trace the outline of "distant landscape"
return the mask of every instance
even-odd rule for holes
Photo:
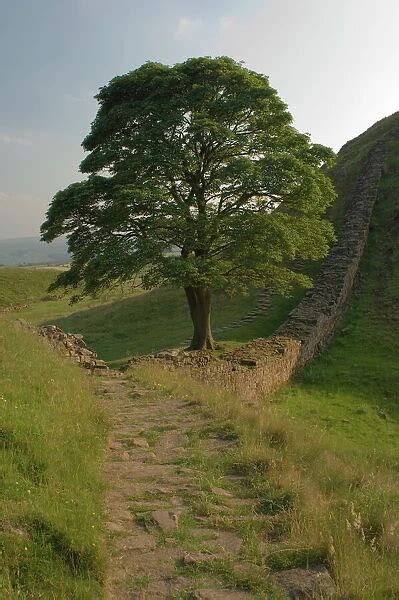
[[[37,265],[58,264],[62,264],[68,261],[68,253],[65,238],[60,238],[49,244],[40,241],[39,237],[25,237],[21,238],[16,238],[0,240],[0,266]]]

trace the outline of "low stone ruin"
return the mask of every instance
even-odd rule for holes
[[[87,346],[83,339],[83,336],[79,334],[66,333],[54,325],[46,325],[37,327],[38,334],[46,339],[50,344],[54,348],[63,355],[68,357],[81,366],[93,372],[109,372],[109,368],[104,361],[97,358],[97,354]]]
[[[0,313],[6,313],[13,312],[30,308],[30,305],[26,304],[13,304],[9,305],[0,307]]]

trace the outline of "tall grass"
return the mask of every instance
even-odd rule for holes
[[[0,438],[1,468],[0,502],[0,595],[2,599],[39,598],[55,600],[96,600],[102,597],[102,579],[104,566],[102,543],[102,485],[99,474],[106,427],[103,414],[84,374],[55,355],[43,342],[2,319],[0,343],[0,405],[1,415]]]

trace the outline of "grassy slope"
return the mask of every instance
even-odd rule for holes
[[[191,335],[192,327],[183,291],[162,288],[147,292],[138,290],[135,294],[117,298],[101,298],[97,300],[87,300],[82,304],[70,306],[67,300],[60,300],[37,304],[17,315],[36,323],[43,322],[54,323],[66,331],[83,334],[87,343],[97,351],[99,355],[113,366],[117,366],[125,361],[128,356],[156,351],[167,348],[182,346]],[[295,305],[302,292],[298,290],[293,296],[286,298],[274,298],[270,309],[263,315],[251,322],[227,330],[215,336],[224,348],[237,345],[256,337],[265,337],[271,334]],[[229,324],[244,316],[255,307],[259,292],[255,290],[247,296],[239,296],[229,297],[222,293],[214,295],[213,322],[215,328]]]
[[[24,304],[37,301],[46,295],[48,287],[55,277],[55,271],[48,269],[16,268],[0,268],[0,308],[11,305]]]
[[[328,349],[302,372],[295,383],[280,390],[272,400],[280,415],[290,415],[298,423],[312,424],[322,442],[347,464],[355,464],[369,486],[369,492],[360,484],[342,494],[351,505],[353,514],[357,512],[364,528],[370,531],[363,544],[358,539],[357,560],[371,566],[359,571],[353,564],[351,573],[340,561],[344,558],[350,566],[350,547],[341,549],[338,553],[337,575],[356,598],[396,598],[399,594],[399,578],[395,563],[398,559],[399,543],[398,511],[399,503],[399,405],[398,401],[399,375],[399,143],[392,143],[389,154],[388,170],[383,179],[357,287],[341,327]],[[350,147],[346,147],[337,166],[348,163],[347,177],[352,178],[350,164],[356,171],[359,163],[358,158],[387,125],[399,125],[399,115],[396,114],[372,128]],[[335,521],[339,523],[339,512]]]
[[[282,390],[254,416],[238,406],[235,399],[218,397],[217,393],[204,397],[204,389],[182,389],[183,382],[173,382],[173,389],[200,396],[211,412],[237,430],[242,442],[240,454],[231,459],[251,473],[249,493],[257,495],[264,504],[278,511],[278,525],[286,534],[277,553],[266,558],[272,568],[306,563],[312,555],[329,563],[348,599],[396,598],[399,588],[394,568],[399,546],[399,532],[390,529],[397,519],[398,432],[398,334],[397,305],[399,278],[398,267],[398,196],[397,147],[393,149],[389,173],[384,177],[384,192],[374,216],[374,227],[362,266],[362,278],[343,325],[327,352],[306,369],[296,383]],[[22,440],[29,439],[33,452],[5,434],[11,489],[23,480],[25,494],[16,489],[5,498],[10,521],[24,536],[1,533],[7,544],[14,544],[16,549],[8,554],[8,568],[20,562],[22,569],[10,568],[22,584],[31,586],[48,577],[58,589],[56,598],[69,598],[72,592],[83,598],[95,597],[101,565],[94,546],[93,555],[87,550],[93,542],[87,525],[95,524],[77,513],[91,505],[95,479],[90,479],[92,450],[98,443],[102,423],[93,426],[81,402],[81,380],[75,370],[60,365],[54,357],[46,360],[20,332],[20,342],[8,343],[8,374],[19,364],[22,384],[16,385],[3,376],[6,393],[18,397],[17,407],[36,389],[35,402],[45,404],[48,415],[29,402],[23,412],[33,410],[29,419],[16,420],[12,410],[8,422]],[[57,320],[67,330],[83,332],[100,354],[117,363],[128,352],[141,352],[178,344],[190,331],[184,299],[177,291],[159,290],[122,299],[117,293],[107,299],[89,300],[82,306],[69,307],[65,300],[38,302],[25,316],[37,321]],[[394,114],[343,148],[335,172],[341,200],[335,208],[334,217],[339,222],[359,168],[361,158],[382,132],[399,120]],[[251,324],[226,332],[225,339],[233,343],[273,332],[300,295],[293,299],[274,302],[271,312]],[[254,305],[255,296],[229,302],[219,297],[215,310],[215,322],[217,326],[236,319]],[[69,448],[76,448],[81,461],[90,461],[87,492],[79,490],[79,469],[72,473]],[[60,428],[78,409],[84,411],[79,419],[90,428],[89,442],[83,452],[78,430]],[[65,414],[55,418],[46,382],[56,381],[64,400],[55,407],[65,407]],[[34,488],[31,479],[43,459],[54,476]],[[79,407],[62,387],[63,374],[77,381],[70,388],[79,403]],[[75,558],[85,556],[86,569],[76,578]],[[57,444],[43,436],[53,426]],[[74,505],[72,499],[83,495],[85,502]],[[69,452],[63,451],[64,435]],[[53,502],[61,493],[62,503]],[[260,554],[254,541],[254,554]],[[263,465],[268,475],[261,475]],[[9,501],[17,495],[18,503]],[[36,557],[41,557],[34,570]]]
[[[97,600],[102,597],[101,584],[103,565],[101,542],[102,506],[102,486],[98,474],[105,434],[105,427],[103,415],[83,373],[59,358],[39,340],[2,319],[1,323],[0,370],[0,409],[2,413],[0,436],[1,471],[0,506],[0,598],[25,598]]]
[[[155,365],[145,364],[132,369],[132,378],[150,386],[158,394],[187,399],[202,406],[212,425],[198,431],[198,437],[211,433],[238,442],[228,450],[211,456],[199,450],[187,464],[196,470],[198,480],[226,485],[232,474],[240,476],[231,491],[255,501],[250,515],[245,504],[232,513],[221,518],[218,505],[210,498],[202,512],[214,525],[237,532],[243,540],[242,555],[248,562],[249,571],[261,568],[263,586],[271,583],[269,574],[286,568],[306,567],[310,564],[324,564],[333,575],[338,587],[337,600],[395,600],[399,595],[399,578],[397,563],[399,550],[398,513],[398,472],[382,467],[374,470],[367,461],[336,450],[317,427],[310,426],[305,420],[284,416],[271,402],[262,402],[255,408],[228,391],[198,383],[180,373],[168,371]],[[256,582],[234,580],[222,573],[221,582],[254,592],[261,591]],[[214,574],[212,562],[204,562],[197,574]],[[259,599],[276,597],[260,594]]]

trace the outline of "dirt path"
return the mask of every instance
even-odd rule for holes
[[[161,598],[187,600],[194,598],[208,600],[264,598],[269,597],[244,591],[248,578],[260,576],[255,567],[243,558],[242,547],[243,541],[231,525],[234,516],[243,511],[251,518],[251,501],[234,493],[235,487],[242,486],[242,477],[218,475],[216,465],[235,442],[220,436],[197,408],[185,400],[165,398],[141,389],[131,381],[119,378],[101,379],[99,385],[101,395],[112,420],[112,431],[105,470],[105,474],[109,487],[106,500],[107,516],[112,548],[107,587],[108,598],[120,600]]]

